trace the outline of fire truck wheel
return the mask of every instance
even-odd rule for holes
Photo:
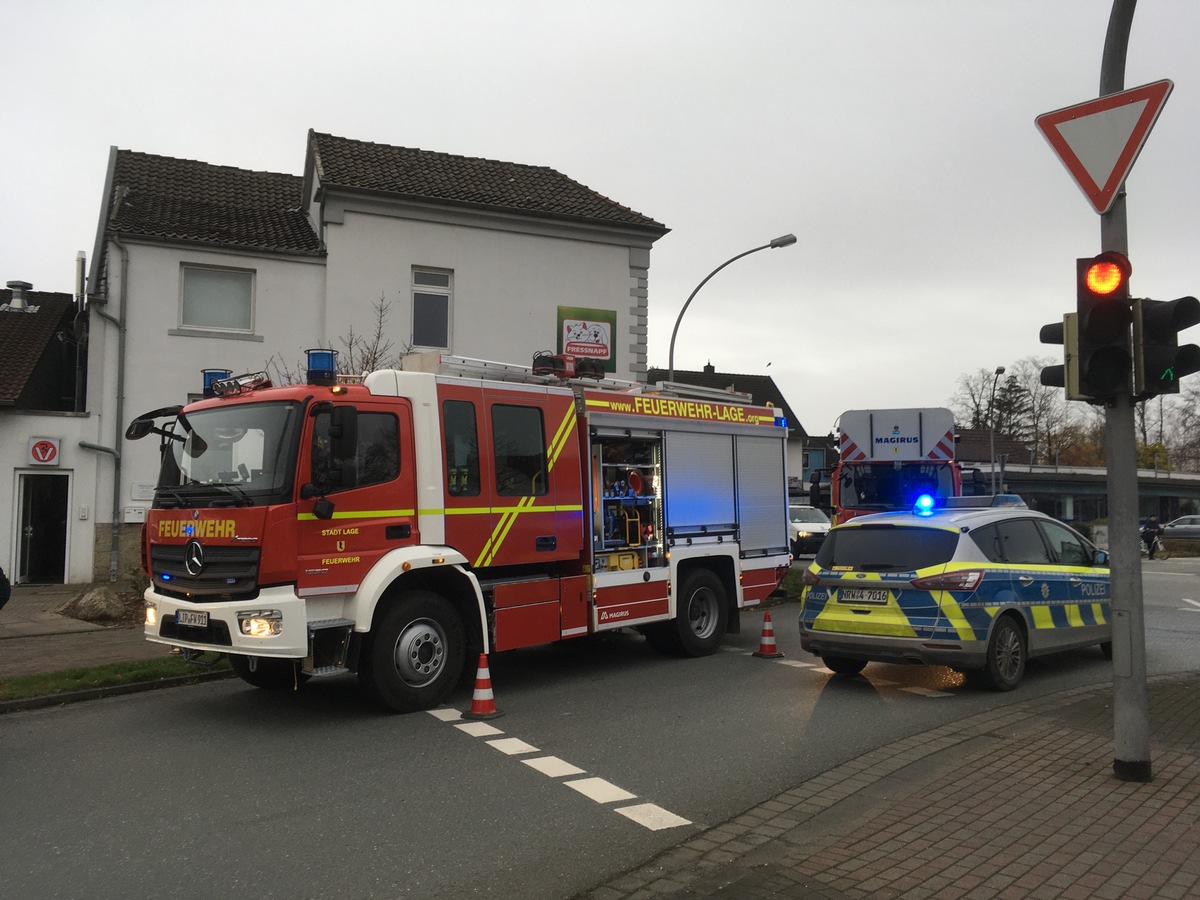
[[[406,712],[429,709],[438,705],[456,684],[463,670],[465,639],[464,626],[458,614],[445,599],[431,592],[416,591],[404,594],[382,615],[365,647],[359,667],[359,679],[367,694],[392,710]]]
[[[308,680],[309,676],[297,671],[297,664],[295,660],[269,658],[236,654],[230,654],[228,658],[231,668],[238,677],[255,687],[272,690],[297,689]]]
[[[705,569],[696,569],[684,580],[674,625],[680,651],[683,655],[697,657],[715,653],[725,634],[728,616],[727,598],[723,584],[713,572]]]

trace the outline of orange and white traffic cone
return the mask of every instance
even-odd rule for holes
[[[496,709],[486,654],[480,653],[472,701],[469,711],[463,714],[463,718],[477,720],[496,718],[503,714]]]
[[[771,659],[780,658],[785,655],[777,649],[770,612],[766,609],[764,617],[763,628],[759,648],[753,655],[757,657]]]

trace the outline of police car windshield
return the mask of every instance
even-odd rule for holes
[[[953,557],[958,541],[958,532],[941,529],[880,524],[845,527],[832,530],[815,558],[817,564],[826,569],[832,568],[863,571],[912,571],[946,563]]]

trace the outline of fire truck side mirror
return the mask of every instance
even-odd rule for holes
[[[357,452],[357,409],[352,406],[335,406],[332,411],[329,433],[331,444],[332,454],[335,461],[351,461],[355,459]]]

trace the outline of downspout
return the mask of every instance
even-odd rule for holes
[[[79,445],[84,448],[111,454],[114,458],[112,513],[109,571],[110,582],[116,582],[119,562],[119,533],[121,505],[121,483],[122,469],[120,447],[123,434],[123,412],[125,365],[127,282],[129,257],[127,249],[118,239],[110,236],[109,241],[121,252],[120,309],[119,317],[113,317],[97,304],[96,312],[103,319],[114,325],[118,331],[118,348],[114,447],[106,447],[81,441]]]

